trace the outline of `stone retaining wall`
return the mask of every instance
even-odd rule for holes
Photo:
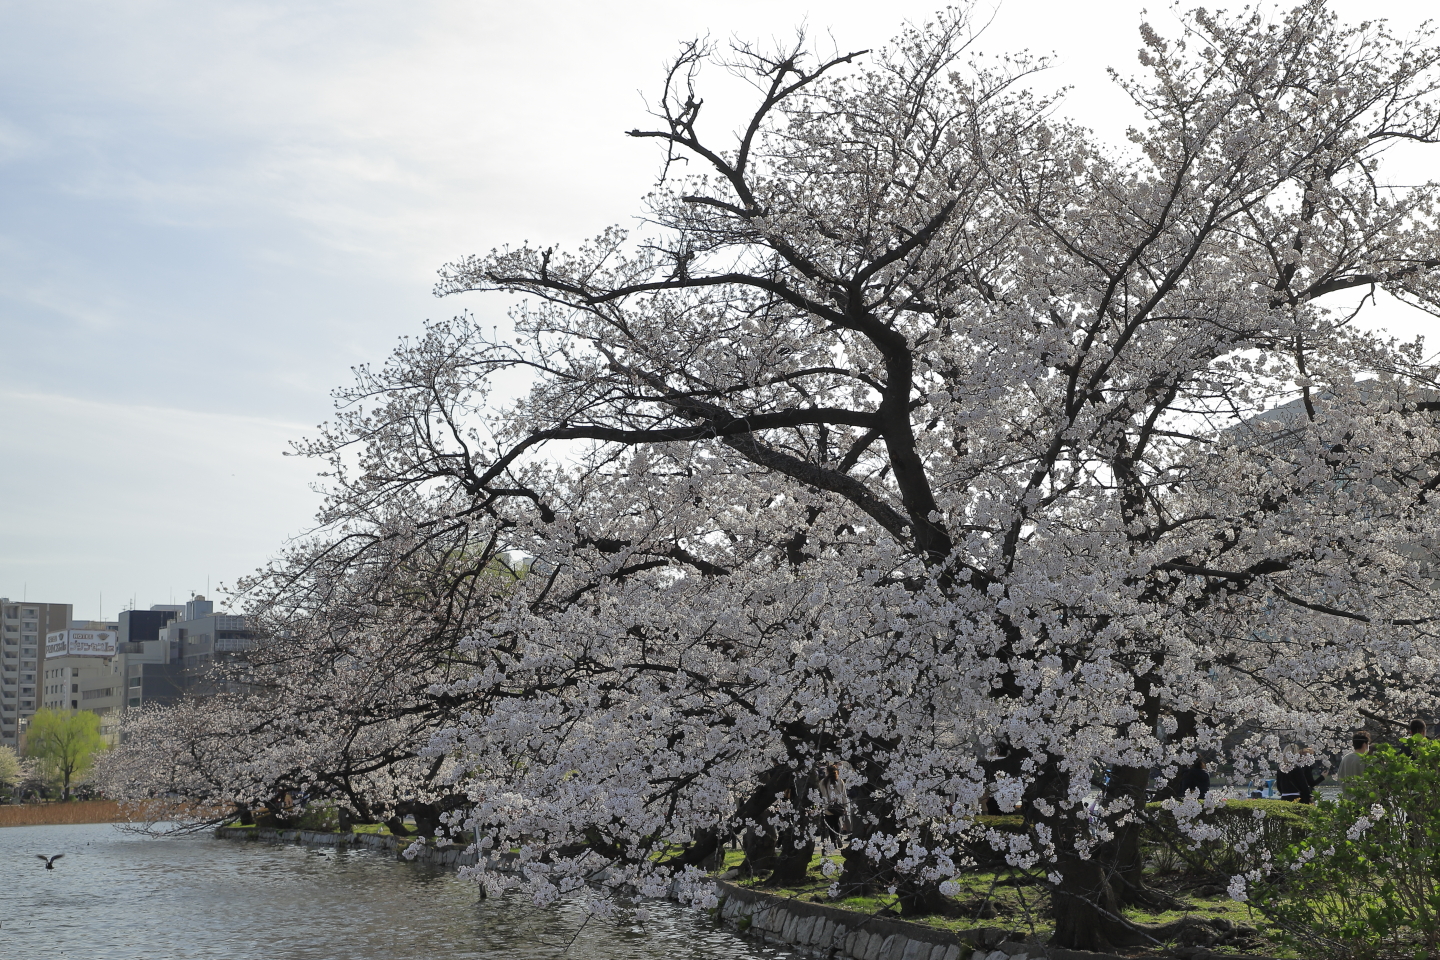
[[[361,846],[383,851],[399,857],[414,843],[414,838],[397,837],[389,834],[357,833],[348,834],[331,832],[260,827],[248,828],[219,827],[215,831],[215,836],[220,839],[265,841],[327,846]],[[476,864],[477,857],[463,846],[455,845],[439,848],[428,842],[417,849],[415,860],[455,867]],[[491,858],[488,869],[504,870],[503,858]]]
[[[990,953],[999,953],[995,960],[1043,955],[1040,947],[1005,942],[1006,932],[998,930],[968,931],[963,936],[903,921],[878,917],[804,901],[783,899],[717,880],[717,892],[721,898],[718,916],[722,921],[748,935],[769,942],[790,947],[805,956],[841,960],[962,960],[989,960]]]

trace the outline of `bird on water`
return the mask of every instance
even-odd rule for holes
[[[54,870],[54,862],[62,858],[65,854],[60,854],[49,857],[37,854],[36,857],[45,862],[45,868],[48,870]]]

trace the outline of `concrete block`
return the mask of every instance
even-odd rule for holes
[[[816,924],[816,916],[797,916],[796,922],[788,938],[797,945],[804,945],[809,943]]]
[[[889,949],[894,943],[896,936],[892,935],[884,937],[876,933],[871,935],[870,941],[867,945],[866,952],[862,960],[889,960]]]
[[[818,917],[813,927],[809,942],[816,945],[829,946],[832,937],[834,925],[832,921],[825,917]]]
[[[932,946],[927,942],[914,939],[909,939],[899,960],[928,960]]]
[[[858,958],[863,950],[863,942],[868,939],[868,935],[861,931],[848,931],[843,938],[842,949],[844,956]]]
[[[957,944],[951,944],[945,951],[942,960],[960,960],[961,946]]]
[[[797,942],[796,934],[800,920],[798,916],[787,912],[783,923],[781,924],[779,932],[781,939],[788,943],[793,943]]]

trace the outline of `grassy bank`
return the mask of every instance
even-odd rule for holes
[[[979,872],[957,876],[960,888],[947,902],[948,908],[943,914],[903,917],[912,923],[957,933],[999,926],[1044,941],[1054,932],[1054,925],[1048,886],[1041,878],[1016,870],[1003,873]],[[1270,956],[1288,955],[1266,934],[1273,934],[1264,918],[1242,903],[1235,902],[1213,884],[1196,884],[1177,874],[1149,874],[1146,879],[1156,890],[1172,896],[1171,909],[1126,909],[1127,920],[1144,925],[1162,925],[1187,920],[1211,924],[1218,920],[1229,923],[1227,941],[1208,944],[1214,952],[1252,954],[1258,950]],[[892,895],[830,898],[830,881],[823,876],[821,857],[817,855],[811,862],[806,883],[794,886],[770,886],[741,875],[729,881],[737,885],[782,898],[826,905],[873,916],[899,917],[897,898]],[[726,851],[725,868],[740,868],[745,855],[738,851]]]
[[[0,827],[69,824],[83,824],[121,822],[127,819],[116,802],[108,800],[90,800],[18,805],[0,805]]]

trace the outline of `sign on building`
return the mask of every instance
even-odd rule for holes
[[[114,631],[94,630],[63,630],[46,634],[46,657],[77,656],[112,657],[117,653],[118,633]]]

